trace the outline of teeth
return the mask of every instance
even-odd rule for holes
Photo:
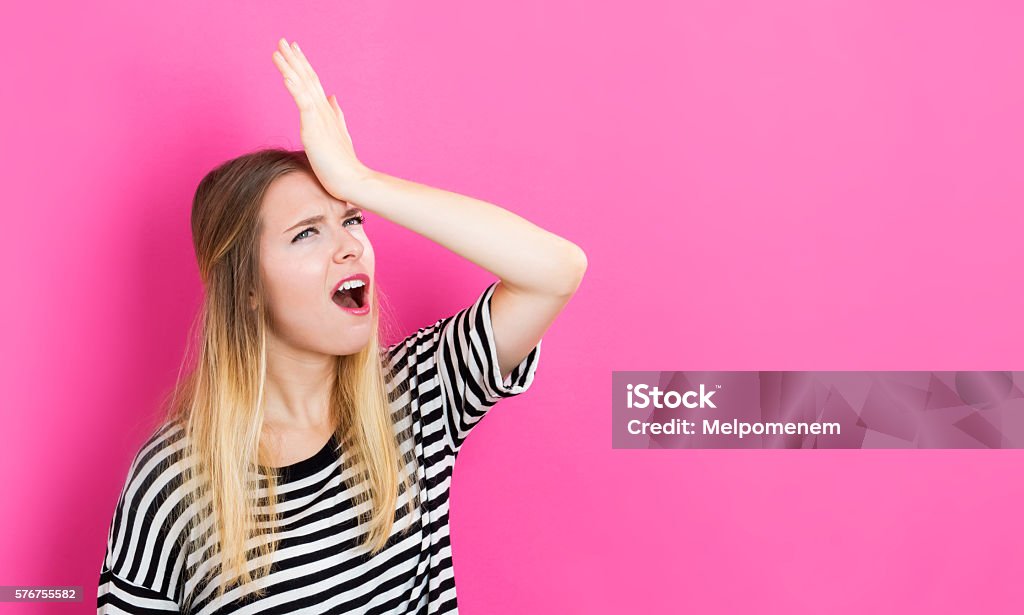
[[[352,280],[344,283],[338,288],[339,291],[352,289],[364,286],[366,284],[361,280]]]

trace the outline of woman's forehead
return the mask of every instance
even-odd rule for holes
[[[293,218],[297,219],[324,213],[333,209],[345,210],[345,203],[329,195],[322,187],[319,182],[304,172],[291,172],[276,179],[265,194],[263,205],[263,213],[271,227],[280,223],[286,223]]]

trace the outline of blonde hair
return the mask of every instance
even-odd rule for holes
[[[291,172],[306,172],[315,177],[305,152],[271,148],[256,151],[230,160],[210,171],[199,183],[192,203],[191,226],[195,253],[204,288],[204,300],[192,328],[200,327],[196,357],[185,379],[180,378],[168,396],[167,419],[185,429],[185,448],[181,459],[185,501],[182,510],[198,510],[190,522],[185,553],[200,553],[196,566],[210,560],[210,578],[221,575],[216,597],[220,598],[235,583],[262,597],[264,590],[249,585],[271,571],[271,556],[279,544],[271,537],[276,515],[277,470],[263,463],[268,457],[262,436],[267,360],[268,309],[259,270],[260,208],[267,189],[276,178]],[[415,458],[411,451],[403,457],[389,401],[380,339],[382,323],[390,330],[390,320],[381,321],[379,290],[372,284],[372,334],[366,347],[352,355],[336,357],[329,404],[337,428],[332,441],[342,445],[345,468],[355,468],[346,481],[355,505],[371,501],[371,506],[358,517],[368,532],[361,546],[377,554],[386,544],[393,527],[398,497],[414,485],[406,468]],[[420,502],[418,494],[408,499],[408,511],[411,515]],[[265,486],[267,492],[258,503],[252,496],[253,490]],[[258,513],[258,506],[269,506],[270,522]],[[250,307],[249,291],[254,291],[257,306]],[[248,566],[252,560],[263,562],[251,572]],[[193,528],[209,526],[197,536]]]

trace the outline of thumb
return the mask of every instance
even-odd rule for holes
[[[332,94],[329,98],[330,103],[335,112],[338,116],[344,125],[344,115],[338,103],[336,96]]]

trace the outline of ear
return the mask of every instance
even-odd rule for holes
[[[255,292],[253,291],[249,291],[249,301],[250,309],[256,309],[258,305],[255,298]]]

